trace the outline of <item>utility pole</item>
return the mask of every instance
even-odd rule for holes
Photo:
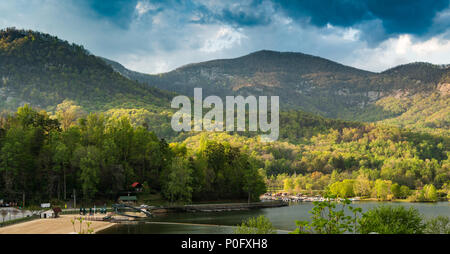
[[[25,205],[25,193],[23,190],[23,200],[22,209],[24,209]]]

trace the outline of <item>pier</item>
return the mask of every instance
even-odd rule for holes
[[[287,206],[289,204],[280,200],[275,201],[258,202],[248,203],[236,203],[214,204],[201,204],[195,205],[173,206],[155,207],[151,207],[150,210],[152,214],[174,213],[193,212],[211,212],[234,211],[253,209],[268,208]]]

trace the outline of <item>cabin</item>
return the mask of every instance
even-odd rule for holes
[[[134,182],[131,186],[136,192],[141,192],[143,188],[143,185],[142,184],[138,182]]]
[[[40,218],[45,218],[43,219],[50,218],[55,218],[55,214],[53,210],[51,209],[49,210],[48,210],[44,212],[40,213]]]

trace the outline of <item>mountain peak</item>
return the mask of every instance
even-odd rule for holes
[[[432,83],[436,83],[442,77],[444,73],[448,72],[450,69],[449,65],[437,65],[425,62],[415,62],[411,63],[405,64],[394,67],[382,72],[382,74],[389,75],[399,75],[411,78],[411,79],[418,80],[423,82]]]

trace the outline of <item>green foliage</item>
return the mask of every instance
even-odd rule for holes
[[[225,141],[207,140],[204,135],[197,147],[195,155],[201,168],[199,169],[196,177],[198,182],[203,183],[201,187],[202,193],[194,193],[194,196],[200,196],[211,199],[237,197],[246,197],[250,200],[258,200],[260,195],[267,191],[263,177],[259,173],[251,158],[246,154],[241,152],[239,148]]]
[[[336,182],[330,185],[329,190],[332,195],[342,198],[353,197],[354,195],[354,180],[348,179],[346,179],[341,182]]]
[[[411,197],[410,195],[410,201],[416,201],[425,202],[423,201],[435,202],[438,200],[437,191],[433,184],[428,184],[423,187],[423,189],[417,190],[415,192]]]
[[[310,233],[317,234],[342,234],[348,232],[356,232],[356,223],[358,215],[362,211],[361,208],[355,208],[349,205],[351,202],[347,199],[344,200],[339,204],[331,200],[337,196],[332,195],[325,195],[326,200],[323,202],[313,201],[314,206],[311,212],[312,214],[311,221],[296,221],[297,228],[291,233],[296,234],[306,234]],[[346,211],[351,212],[353,216],[346,215]],[[341,209],[336,209],[338,205]]]
[[[424,231],[424,233],[429,234],[450,234],[450,218],[445,216],[440,216],[433,218],[426,221],[426,227]]]
[[[173,159],[171,167],[166,169],[169,172],[163,172],[163,177],[167,179],[162,180],[163,185],[162,188],[162,193],[170,202],[178,201],[191,202],[193,189],[192,186],[192,170],[189,166],[188,162],[181,157],[177,157]]]
[[[379,206],[362,214],[362,218],[358,220],[359,225],[358,229],[360,233],[365,234],[371,233],[388,234],[420,234],[424,232],[425,226],[422,220],[422,217],[415,207],[407,209],[402,206]]]
[[[242,224],[237,226],[234,230],[234,234],[277,234],[276,230],[268,218],[262,215],[258,217],[254,217],[247,219],[248,220],[242,222]]]
[[[338,203],[329,199],[324,202],[314,202],[314,208],[309,212],[313,214],[310,221],[296,221],[297,228],[290,234],[332,234],[355,233],[368,234],[372,233],[385,234],[448,234],[450,229],[450,219],[444,216],[440,216],[424,221],[422,215],[413,207],[407,209],[403,206],[392,206],[382,205],[371,209],[363,213],[361,208],[356,208],[347,205],[351,203],[347,199]],[[341,209],[336,209],[339,205]],[[326,196],[328,198],[335,196]]]
[[[56,105],[68,99],[74,101],[89,111],[98,110],[104,111],[116,107],[128,108],[141,107],[151,110],[161,110],[162,106],[170,105],[170,100],[174,94],[150,87],[128,79],[116,72],[101,59],[92,55],[82,47],[43,33],[8,28],[0,31],[0,75],[1,79],[0,88],[0,109],[13,109],[27,102],[33,105],[49,110],[54,110]],[[65,123],[62,128],[67,128]]]
[[[209,140],[195,149],[189,148],[183,143],[168,144],[164,139],[158,139],[156,135],[142,126],[134,126],[126,116],[111,119],[102,114],[79,115],[60,113],[57,119],[53,119],[44,111],[38,112],[26,105],[17,110],[17,113],[0,118],[0,182],[0,193],[24,193],[31,199],[27,203],[36,203],[42,200],[68,199],[67,191],[76,190],[80,199],[86,201],[99,198],[116,199],[118,195],[126,191],[131,191],[131,184],[137,181],[145,184],[145,192],[153,191],[161,193],[163,197],[172,202],[189,202],[193,200],[214,199],[241,199],[258,200],[260,195],[266,191],[264,176],[259,173],[256,161],[237,147],[228,143]],[[68,101],[61,110],[76,110],[76,106]],[[60,121],[68,123],[64,128],[60,128]]]
[[[376,193],[376,197],[380,200],[384,201],[387,200],[391,200],[392,196],[391,191],[391,186],[392,182],[387,180],[376,179],[374,188]]]

